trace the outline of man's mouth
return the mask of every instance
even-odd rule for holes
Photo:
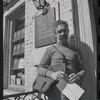
[[[61,38],[67,39],[67,36],[65,35],[60,36],[58,37],[60,38],[63,39]]]

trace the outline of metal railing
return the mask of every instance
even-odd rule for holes
[[[35,91],[26,92],[14,94],[9,95],[5,95],[3,96],[3,100],[43,100],[47,100],[45,95],[44,94],[44,99],[41,98],[42,93],[38,91],[34,90]],[[28,96],[31,96],[31,99],[30,98],[28,99]]]

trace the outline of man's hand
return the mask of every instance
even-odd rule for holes
[[[50,77],[54,80],[57,80],[58,78],[58,80],[64,77],[64,72],[60,71],[56,71],[58,72],[53,72]]]
[[[74,73],[73,73],[69,75],[69,80],[68,80],[70,84],[73,83],[78,82],[80,79],[79,75],[78,75]]]

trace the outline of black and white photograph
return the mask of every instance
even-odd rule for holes
[[[99,29],[98,21],[100,9],[98,3],[99,0],[3,0],[3,100],[97,100],[98,97],[97,92],[97,74],[98,70],[97,65],[97,33],[100,32]]]

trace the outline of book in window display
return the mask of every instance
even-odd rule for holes
[[[24,68],[24,58],[20,58],[19,61],[18,69],[19,68]]]
[[[14,41],[18,40],[17,39],[17,30],[14,34],[13,42]]]
[[[14,61],[13,68],[18,68],[19,64],[19,58],[15,58]]]
[[[20,33],[20,37],[23,38],[22,33],[23,30],[21,28]]]
[[[22,84],[24,87],[25,83],[25,75],[22,75]]]
[[[22,47],[23,53],[24,51],[24,47],[25,43],[23,41]]]
[[[21,79],[20,78],[16,78],[16,85],[21,85]]]
[[[21,31],[21,38],[25,38],[24,37],[25,28],[22,28]]]
[[[20,29],[17,33],[17,40],[21,39],[20,38]]]
[[[16,44],[16,50],[15,55],[18,54],[18,44]]]
[[[20,54],[21,53],[20,44],[17,44],[17,54]]]
[[[24,41],[21,45],[21,53],[24,53]]]
[[[11,85],[15,85],[16,77],[16,75],[11,75]]]
[[[20,43],[20,49],[21,53],[23,53],[22,50],[22,43]]]
[[[17,52],[17,45],[14,45],[13,51],[13,55],[15,55]]]
[[[25,29],[24,27],[22,32],[23,38],[25,34]]]
[[[21,50],[22,52],[21,47],[22,49],[22,43],[20,43],[20,53],[22,53]]]

